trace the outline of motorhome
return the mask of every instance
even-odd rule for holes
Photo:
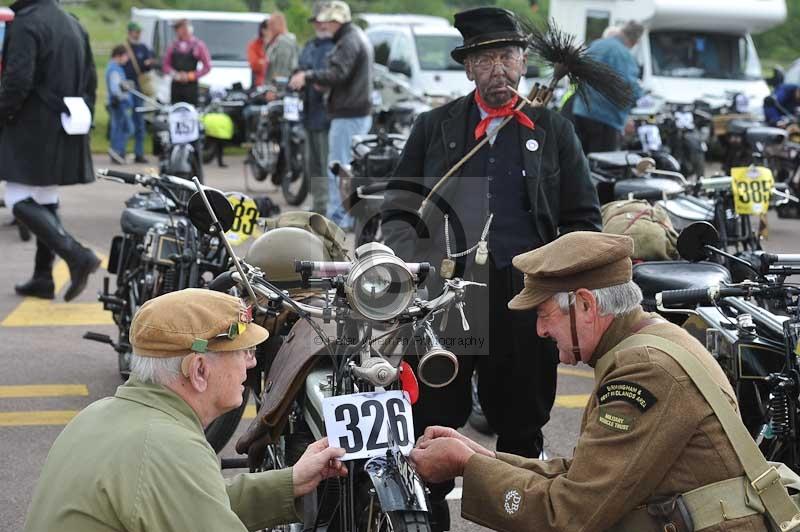
[[[760,114],[764,96],[769,95],[769,89],[762,76],[762,69],[751,35],[765,31],[783,22],[787,12],[785,0],[550,0],[550,15],[562,30],[573,34],[588,44],[599,38],[608,26],[620,26],[630,20],[640,21],[645,27],[645,33],[633,52],[641,66],[642,87],[667,102],[689,103],[699,98],[743,94],[747,96],[750,112]]]
[[[141,42],[153,49],[157,58],[162,59],[169,45],[175,38],[172,26],[174,22],[184,18],[190,20],[194,30],[194,35],[203,41],[209,49],[212,63],[212,70],[200,80],[200,84],[212,88],[227,88],[238,82],[247,89],[251,84],[251,72],[247,59],[247,47],[249,42],[257,37],[259,24],[269,16],[259,13],[208,11],[145,9],[131,8],[131,19],[142,26]],[[158,85],[158,98],[169,100],[169,80],[162,76]]]

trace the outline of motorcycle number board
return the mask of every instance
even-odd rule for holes
[[[186,144],[191,143],[199,139],[200,134],[199,127],[199,118],[196,110],[190,106],[185,106],[177,103],[170,111],[168,117],[170,136],[172,144]]]
[[[772,189],[774,185],[774,180],[771,170],[765,167],[757,166],[750,167],[739,167],[731,169],[732,185],[736,213],[740,215],[759,215],[767,212]]]
[[[344,461],[370,458],[384,455],[396,443],[403,455],[408,455],[413,447],[414,441],[414,431],[411,405],[402,391],[363,393],[326,398],[323,402],[323,411],[329,445],[345,449]]]
[[[288,121],[299,121],[300,119],[301,104],[299,98],[295,96],[286,96],[283,100],[283,104],[284,118]]]
[[[259,210],[257,205],[253,199],[245,195],[238,193],[228,193],[226,196],[233,210],[233,219],[231,227],[226,236],[231,244],[235,246],[243,243],[252,237],[260,236],[262,232],[258,223],[259,219]]]

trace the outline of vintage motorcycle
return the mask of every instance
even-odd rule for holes
[[[723,369],[736,393],[744,423],[768,460],[782,461],[795,471],[800,471],[800,447],[797,439],[800,392],[800,363],[796,352],[800,338],[800,309],[798,305],[799,287],[786,281],[787,276],[800,273],[800,254],[775,254],[759,253],[757,264],[749,264],[756,280],[735,284],[716,282],[690,289],[666,290],[656,296],[658,310],[665,315],[691,315],[682,326],[707,347]],[[725,252],[719,249],[719,236],[710,224],[698,224],[685,230],[678,243],[681,256],[692,261],[703,261]],[[785,315],[772,313],[757,301],[772,300],[775,306],[784,308]],[[690,261],[688,268],[702,263]]]
[[[188,180],[196,176],[202,183],[204,179],[202,158],[204,133],[201,119],[195,106],[182,102],[171,105],[165,105],[137,91],[128,84],[128,91],[142,99],[145,104],[135,111],[148,114],[147,120],[153,136],[153,152],[159,159],[159,173],[175,176]]]
[[[264,181],[269,177],[274,185],[280,186],[284,197],[289,204],[295,206],[302,204],[308,193],[308,178],[305,174],[305,147],[306,135],[301,120],[301,100],[298,93],[290,92],[282,82],[275,87],[265,87],[252,95],[252,101],[245,109],[244,114],[251,130],[250,145],[245,163],[248,173],[257,181]],[[267,93],[275,95],[274,99],[266,101]]]
[[[218,237],[201,234],[189,220],[189,201],[196,188],[191,181],[168,175],[146,175],[102,169],[97,171],[98,177],[132,185],[147,187],[148,192],[138,192],[128,199],[120,217],[121,235],[113,237],[108,262],[108,273],[115,276],[115,283],[112,288],[109,275],[104,278],[102,291],[97,295],[104,308],[111,313],[118,330],[116,340],[105,334],[90,332],[84,333],[84,338],[110,345],[117,352],[120,377],[125,379],[129,376],[131,349],[129,330],[133,317],[140,306],[153,297],[189,287],[205,287],[211,279],[228,268],[229,254]],[[233,433],[243,412],[235,411],[214,421],[206,431],[209,441],[217,451],[222,449]],[[234,199],[220,196],[230,210],[230,201],[237,203],[236,214],[230,225],[239,224],[234,230],[254,231],[258,213],[252,200],[237,195]]]
[[[475,284],[458,279],[447,280],[441,295],[427,300],[419,289],[431,269],[427,263],[405,263],[383,244],[369,243],[357,248],[353,261],[337,262],[306,260],[293,261],[298,280],[272,284],[266,271],[275,271],[274,254],[268,248],[248,253],[250,261],[238,263],[236,271],[221,274],[210,288],[248,294],[255,303],[257,319],[266,319],[273,334],[257,352],[258,364],[248,381],[265,394],[256,394],[257,417],[237,443],[237,451],[248,455],[247,464],[254,471],[280,468],[293,464],[310,442],[325,435],[348,452],[348,478],[325,481],[314,494],[306,498],[304,530],[375,531],[429,531],[427,492],[405,456],[413,445],[414,435],[411,406],[418,396],[417,378],[432,387],[447,386],[458,372],[457,357],[440,345],[432,320],[453,308],[462,310],[465,289]],[[417,376],[403,358],[419,356]],[[291,288],[305,291],[303,298],[285,292]],[[271,351],[261,365],[264,348]],[[262,240],[269,243],[269,231]],[[217,192],[205,192],[211,198]],[[469,327],[462,314],[463,326]]]

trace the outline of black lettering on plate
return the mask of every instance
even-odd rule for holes
[[[604,384],[598,388],[597,395],[599,404],[602,405],[615,401],[622,401],[627,402],[643,412],[647,410],[658,401],[650,391],[638,384],[633,382],[621,380],[616,380]]]

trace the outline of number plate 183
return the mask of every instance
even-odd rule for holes
[[[346,453],[342,460],[364,459],[384,455],[390,447],[389,426],[392,431],[394,440],[404,455],[408,455],[413,447],[414,441],[414,433],[411,406],[402,391],[390,391],[355,394],[326,398],[323,402],[323,411],[329,445],[345,449]]]

